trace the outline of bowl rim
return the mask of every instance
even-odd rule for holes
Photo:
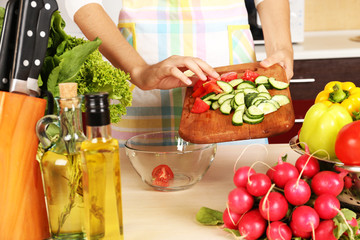
[[[215,143],[202,144],[192,143],[187,141],[181,138],[178,132],[178,131],[173,130],[170,130],[166,131],[160,131],[148,132],[136,135],[131,137],[125,141],[124,146],[126,149],[135,151],[140,152],[147,153],[166,154],[180,154],[192,152],[201,151],[210,148],[216,147],[218,145]],[[160,151],[162,152],[157,151],[145,150],[139,149],[132,147],[129,146],[129,142],[133,139],[137,137],[142,137],[152,135],[160,134],[164,134],[165,133],[171,133],[175,134],[181,139],[185,142],[189,143],[193,145],[197,145],[200,147],[192,150],[178,151]]]

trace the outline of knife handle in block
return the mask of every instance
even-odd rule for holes
[[[6,5],[4,18],[2,30],[0,40],[0,91],[9,91],[9,81],[11,68],[11,64],[13,60],[14,50],[14,44],[16,36],[16,29],[18,17],[17,13],[19,8],[19,0],[9,0]]]
[[[46,54],[47,49],[50,30],[51,21],[53,13],[58,10],[58,6],[56,0],[44,0],[44,7],[40,10],[38,19],[37,24],[35,40],[35,48],[32,61],[28,79],[27,83],[27,87],[33,95],[40,96],[40,89],[38,86],[38,78],[42,68]]]
[[[31,65],[35,43],[35,35],[38,17],[40,9],[43,7],[43,0],[20,0],[19,18],[18,22],[15,48],[15,52],[13,64],[12,69],[12,75],[10,79],[10,83],[9,92],[15,92],[24,93],[29,95],[29,91],[27,88],[27,80]]]

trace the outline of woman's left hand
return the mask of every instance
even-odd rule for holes
[[[277,64],[281,65],[284,69],[285,70],[288,81],[293,77],[293,54],[292,50],[293,49],[289,50],[284,49],[276,52],[260,62],[260,65],[266,68],[271,66],[275,64]]]

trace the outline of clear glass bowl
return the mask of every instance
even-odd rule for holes
[[[152,187],[156,190],[165,191],[173,191],[187,189],[200,181],[211,165],[215,157],[217,144],[194,144],[186,141],[181,138],[176,131],[165,131],[161,132],[148,133],[135,136],[126,141],[125,146],[126,154],[132,165],[143,181]],[[164,183],[153,176],[153,170],[160,165],[167,165],[171,170],[173,174],[173,178]]]

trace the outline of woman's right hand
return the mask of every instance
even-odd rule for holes
[[[130,73],[131,77],[131,82],[140,88],[144,90],[157,89],[170,89],[180,87],[184,87],[192,85],[195,81],[194,79],[206,80],[208,75],[214,78],[219,78],[219,74],[209,65],[204,61],[198,58],[185,56],[178,56],[174,55],[156,64],[152,65],[148,65],[146,64],[134,67]],[[199,78],[189,78],[185,73],[188,69]]]

